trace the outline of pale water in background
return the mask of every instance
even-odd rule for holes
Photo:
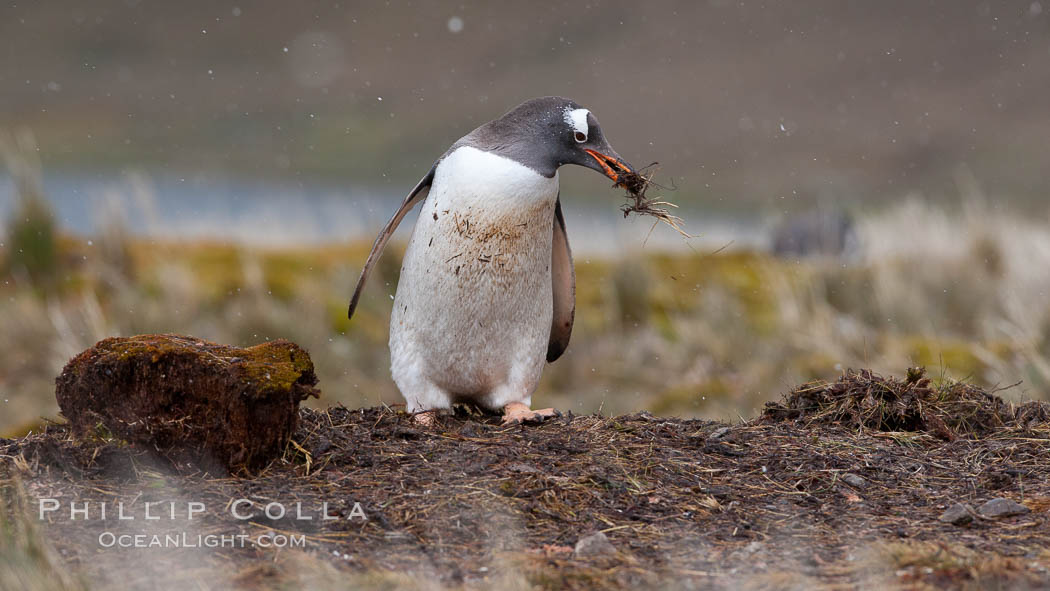
[[[371,241],[397,208],[412,185],[396,189],[323,181],[307,183],[268,179],[260,181],[208,174],[153,176],[114,173],[44,174],[44,190],[62,229],[79,236],[91,236],[116,219],[135,235],[170,240],[208,239],[278,247],[352,241]],[[675,212],[685,219],[685,229],[696,237],[687,240],[665,226],[654,227],[651,218],[624,218],[619,209],[624,200],[613,190],[605,206],[583,200],[577,206],[570,197],[562,201],[571,244],[575,254],[617,256],[643,245],[647,251],[708,251],[728,245],[733,248],[765,245],[760,219],[707,214],[698,206],[686,206]],[[15,199],[14,186],[7,177],[0,176],[0,219],[7,219]],[[407,240],[416,215],[414,211],[402,224],[396,238]]]

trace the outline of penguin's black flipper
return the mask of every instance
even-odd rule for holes
[[[397,211],[384,227],[377,237],[362,270],[348,308],[348,318],[352,318],[367,279],[373,267],[381,255],[386,244],[406,214],[418,203],[426,199],[429,192],[434,176],[437,164],[435,164],[406,197]]]
[[[572,256],[567,237],[565,223],[561,208],[559,195],[555,208],[555,217],[553,227],[552,258],[551,269],[553,293],[553,315],[546,361],[552,362],[558,359],[568,346],[574,321],[575,301],[575,277]]]

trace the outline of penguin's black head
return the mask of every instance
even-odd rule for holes
[[[635,172],[608,143],[597,120],[591,112],[570,99],[559,97],[543,97],[524,102],[501,117],[479,128],[460,141],[513,159],[550,178],[561,165],[574,164],[591,168],[619,183],[623,175]]]

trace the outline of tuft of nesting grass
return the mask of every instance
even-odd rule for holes
[[[927,377],[925,367],[912,367],[904,379],[882,377],[869,370],[848,370],[835,382],[816,381],[797,387],[785,396],[782,402],[767,402],[763,416],[765,420],[801,419],[807,423],[840,423],[882,431],[895,432],[927,431],[945,440],[953,440],[960,436],[975,437],[1003,429],[1027,429],[1036,424],[1044,424],[1050,416],[1050,404],[1031,402],[1016,406],[989,392],[967,383],[949,380],[936,385]]]
[[[650,197],[646,194],[651,186],[662,188],[651,180],[658,169],[658,162],[653,163],[639,170],[620,174],[615,185],[622,187],[627,190],[626,198],[629,200],[621,208],[625,218],[632,213],[654,217],[659,222],[665,223],[685,238],[693,237],[680,226],[683,222],[682,218],[671,214],[670,208],[677,208],[678,206],[659,197]]]

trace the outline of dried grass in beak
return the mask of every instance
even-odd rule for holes
[[[665,188],[651,181],[657,169],[659,164],[655,162],[637,171],[631,171],[620,174],[615,186],[626,188],[628,201],[621,208],[625,218],[632,213],[654,217],[659,222],[665,223],[685,238],[693,237],[681,228],[682,218],[672,215],[669,208],[677,208],[677,205],[663,200],[659,197],[647,197],[647,191],[652,186]]]

